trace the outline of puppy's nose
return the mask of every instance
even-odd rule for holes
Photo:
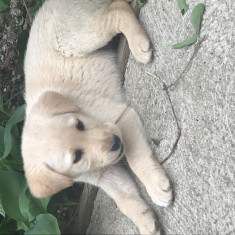
[[[121,140],[120,139],[117,135],[113,135],[111,141],[111,146],[110,150],[113,151],[115,151],[119,149],[121,145]]]

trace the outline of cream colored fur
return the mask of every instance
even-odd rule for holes
[[[45,197],[55,193],[71,185],[75,182],[86,182],[101,187],[114,199],[121,211],[134,222],[142,234],[158,234],[159,232],[155,225],[154,215],[149,207],[140,196],[134,181],[128,173],[120,164],[116,164],[124,154],[133,172],[139,177],[153,201],[160,206],[168,206],[172,201],[172,189],[164,170],[156,160],[144,136],[141,123],[135,111],[126,105],[121,87],[121,79],[112,53],[100,48],[104,46],[118,33],[125,33],[132,53],[139,62],[146,63],[150,61],[152,53],[149,40],[146,34],[139,24],[132,10],[126,1],[96,0],[49,0],[42,6],[33,23],[28,43],[25,59],[25,98],[27,105],[25,122],[22,139],[22,151],[25,173],[32,194],[38,197]],[[120,150],[110,151],[114,135],[118,136],[121,140],[124,147],[124,153]],[[83,150],[83,155],[79,161],[74,163],[76,150]],[[85,128],[79,131],[76,127],[78,120],[82,122]]]

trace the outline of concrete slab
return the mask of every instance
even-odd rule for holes
[[[193,0],[187,0],[190,8],[183,18],[178,9],[176,1],[161,1],[149,0],[147,5],[140,11],[140,20],[152,40],[154,51],[154,61],[147,65],[140,65],[130,56],[125,75],[125,89],[127,102],[136,109],[142,120],[149,138],[162,139],[159,147],[152,145],[156,153],[156,158],[160,161],[164,159],[170,151],[176,137],[177,129],[170,105],[160,83],[145,73],[147,71],[157,74],[165,83],[169,85],[182,75],[179,81],[169,91],[182,131],[182,135],[175,153],[164,165],[174,185],[176,198],[173,206],[169,208],[160,208],[152,204],[143,187],[139,184],[143,195],[157,213],[160,223],[166,234],[235,234],[235,189],[234,185],[235,179],[235,32],[235,2],[231,0],[226,1],[208,0],[201,1],[205,3],[206,9],[203,20],[201,34],[201,43],[184,49],[176,50],[172,49],[172,45],[193,35],[193,29],[190,23],[190,14],[192,9],[199,1]],[[130,220],[120,213],[114,203],[107,195],[100,190],[96,199],[93,213],[87,233],[92,234],[136,234],[137,230]]]

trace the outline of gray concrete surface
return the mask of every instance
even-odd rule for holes
[[[164,165],[173,183],[176,195],[174,206],[167,208],[161,208],[152,204],[144,189],[140,184],[142,194],[156,212],[161,225],[166,234],[235,234],[235,123],[235,2],[231,0],[224,1],[220,0],[207,0],[203,1],[187,0],[190,9],[183,18],[179,12],[176,1],[149,0],[147,5],[140,11],[140,20],[152,40],[154,51],[154,61],[147,65],[140,65],[130,55],[125,76],[125,83],[126,99],[138,112],[142,120],[149,138],[153,137],[162,140],[159,148],[152,145],[156,153],[156,158],[161,161],[167,156],[175,140],[177,131],[176,125],[166,94],[162,89],[161,84],[146,74],[146,70],[157,74],[168,85],[180,76],[183,70],[187,67],[185,72],[177,84],[171,88],[170,93],[182,130],[182,135],[175,153]],[[90,225],[86,233],[91,234],[134,234],[138,232],[133,223],[118,210],[113,202],[106,194],[99,190],[95,203]],[[205,39],[198,45],[179,50],[172,49],[172,44],[182,40],[193,34],[193,29],[190,23],[190,14],[193,7],[200,2],[205,2],[206,8],[202,24],[201,37]]]

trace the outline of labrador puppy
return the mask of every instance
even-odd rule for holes
[[[143,133],[141,122],[135,111],[125,103],[124,96],[121,86],[121,80],[114,57],[111,52],[100,49],[104,46],[118,33],[122,33],[126,36],[131,51],[136,60],[142,63],[149,63],[152,53],[149,40],[145,32],[139,24],[128,2],[124,0],[48,0],[43,5],[36,16],[32,26],[25,56],[25,82],[26,118],[22,138],[22,151],[25,174],[32,194],[36,197],[46,197],[70,186],[75,182],[86,182],[100,187],[114,200],[121,211],[135,223],[141,234],[158,234],[160,230],[156,228],[154,214],[146,203],[141,197],[132,178],[122,166],[116,163],[125,155],[130,168],[142,182],[153,202],[161,206],[169,206],[172,201],[172,189],[168,178],[164,170],[156,160]]]

